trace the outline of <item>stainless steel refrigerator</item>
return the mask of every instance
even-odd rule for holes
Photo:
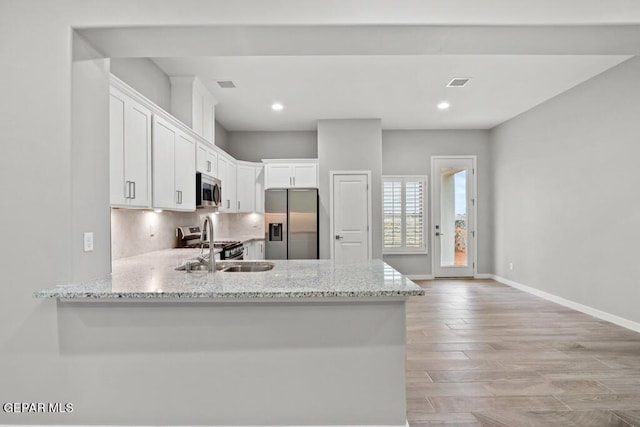
[[[319,250],[318,245],[318,189],[271,189],[265,191],[265,259],[318,259]]]

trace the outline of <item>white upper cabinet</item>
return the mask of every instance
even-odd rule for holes
[[[292,170],[291,165],[287,164],[267,164],[265,167],[265,176],[267,177],[266,184],[266,188],[287,188],[293,186],[292,175]]]
[[[195,147],[196,143],[193,137],[179,130],[177,137],[175,151],[175,188],[177,200],[176,201],[176,210],[194,211],[196,206],[195,157]]]
[[[256,179],[256,169],[254,165],[238,163],[237,168],[237,212],[255,212]]]
[[[171,111],[173,115],[195,131],[199,135],[209,142],[215,145],[215,108],[216,102],[212,95],[203,83],[196,76],[175,76],[170,78],[171,84]]]
[[[230,158],[223,155],[219,155],[218,158],[219,178],[221,182],[221,186],[222,206],[217,210],[220,212],[233,213],[237,211],[237,185],[236,166],[235,161]]]
[[[218,166],[218,155],[216,151],[205,144],[199,141],[197,142],[196,163],[196,168],[197,172],[200,172],[214,177],[219,179]]]
[[[318,188],[318,169],[317,162],[313,163],[292,164],[293,188]]]
[[[261,165],[255,167],[256,178],[255,183],[255,212],[264,213],[264,188],[265,190],[264,181],[264,167]]]
[[[110,201],[112,206],[140,208],[149,208],[151,204],[151,122],[152,114],[150,110],[115,88],[111,88],[110,97]]]
[[[264,159],[265,167],[265,189],[274,188],[318,188],[318,164],[316,159],[302,159],[282,160]]]
[[[195,210],[195,139],[165,119],[154,116],[153,123],[153,208],[189,211]]]
[[[166,121],[158,117],[154,117],[153,126],[154,137],[153,140],[153,204],[154,208],[167,209],[174,209],[176,205],[176,198],[174,194],[175,188],[175,142],[177,138],[177,129]]]

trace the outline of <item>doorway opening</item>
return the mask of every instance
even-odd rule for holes
[[[433,241],[433,271],[435,277],[473,277],[475,272],[475,171],[475,156],[433,156],[432,161],[432,176],[433,190],[432,195]]]

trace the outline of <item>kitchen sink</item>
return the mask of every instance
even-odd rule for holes
[[[262,272],[271,270],[274,266],[274,264],[270,262],[265,262],[257,261],[259,262],[243,261],[216,261],[216,270],[220,272]],[[192,260],[189,260],[175,269],[179,271],[207,271],[208,269],[207,265],[196,259]]]
[[[272,270],[275,264],[268,262],[226,262],[217,263],[217,270],[224,272],[262,272]]]

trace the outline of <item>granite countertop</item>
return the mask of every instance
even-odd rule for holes
[[[330,260],[271,260],[276,265],[272,270],[263,272],[241,273],[219,272],[211,273],[199,271],[189,273],[174,270],[183,262],[198,255],[200,249],[170,249],[113,261],[112,274],[77,284],[60,285],[33,293],[34,298],[54,298],[88,300],[105,299],[190,299],[205,298],[226,299],[251,298],[255,299],[282,298],[370,297],[400,297],[424,295],[424,290],[379,259],[358,263],[341,263]]]

